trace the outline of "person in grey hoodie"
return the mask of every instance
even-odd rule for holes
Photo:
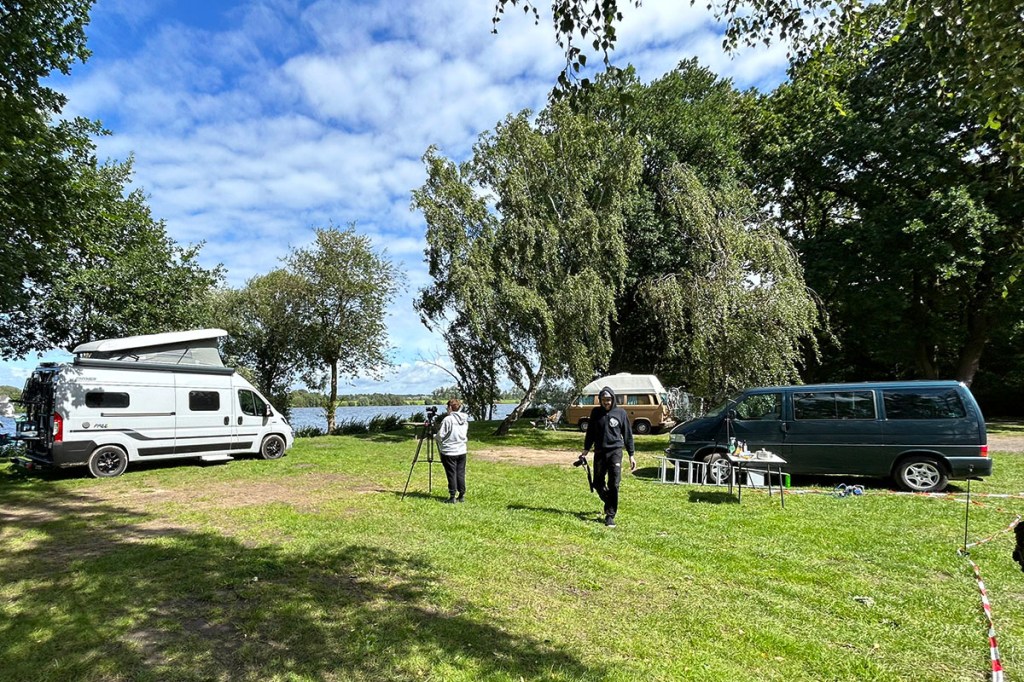
[[[631,472],[636,469],[635,452],[630,422],[624,409],[616,405],[616,395],[610,387],[603,387],[599,393],[600,405],[593,408],[590,415],[584,443],[584,449],[579,458],[584,460],[592,447],[594,448],[594,487],[604,504],[605,525],[614,528],[618,505],[618,494],[621,481],[621,467],[623,448],[628,452]]]
[[[447,403],[448,412],[442,420],[435,435],[441,460],[448,481],[449,499],[444,501],[450,504],[463,502],[466,490],[465,483],[465,471],[467,455],[468,427],[468,416],[460,411],[462,405],[460,399],[452,398]]]

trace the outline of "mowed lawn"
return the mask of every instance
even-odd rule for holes
[[[0,676],[5,680],[861,680],[987,680],[991,675],[986,623],[975,577],[957,550],[964,543],[964,483],[951,487],[959,495],[940,499],[890,493],[882,482],[847,479],[796,481],[783,509],[763,491],[744,491],[742,506],[723,489],[658,484],[655,458],[668,436],[640,437],[639,472],[624,479],[618,529],[601,525],[599,500],[587,490],[584,470],[569,467],[583,443],[580,433],[516,429],[508,440],[490,437],[487,424],[473,424],[466,504],[447,506],[443,470],[433,465],[433,494],[427,494],[428,466],[422,453],[404,500],[400,499],[415,448],[412,432],[381,436],[304,438],[280,461],[241,460],[222,465],[133,466],[119,479],[95,480],[69,474],[42,476],[4,469],[0,474]],[[996,538],[971,550],[989,591],[1006,678],[1024,681],[1024,574],[1011,559],[1013,535],[1004,531],[1024,509],[1024,453],[994,452],[996,475],[972,486],[969,539]],[[839,498],[827,493],[839,482],[868,484],[864,496]],[[553,451],[564,454],[563,463],[549,463]]]

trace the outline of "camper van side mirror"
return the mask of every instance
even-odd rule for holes
[[[270,404],[266,404],[264,408],[264,416],[267,417],[272,417],[273,415],[273,409]]]

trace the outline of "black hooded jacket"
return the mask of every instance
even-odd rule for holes
[[[617,399],[613,390],[608,387],[603,387],[597,395],[610,394],[612,398],[612,407],[608,412],[600,404],[591,411],[583,449],[588,452],[593,446],[596,453],[625,449],[629,456],[634,456],[634,445],[631,427],[626,411],[617,405]]]

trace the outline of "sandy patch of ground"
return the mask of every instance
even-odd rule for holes
[[[572,463],[579,455],[579,451],[571,451],[561,450],[557,451],[547,450],[540,450],[521,447],[502,447],[479,450],[472,450],[469,456],[473,459],[530,466],[538,466],[552,464],[559,464],[570,467]]]

